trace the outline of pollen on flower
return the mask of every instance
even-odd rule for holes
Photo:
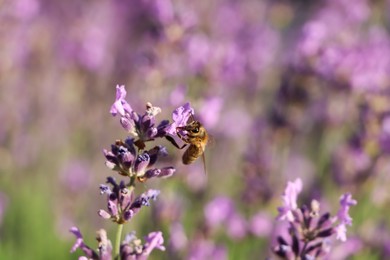
[[[146,112],[149,116],[153,116],[153,117],[160,113],[161,113],[161,108],[159,107],[155,107],[149,102],[147,102],[146,105]]]

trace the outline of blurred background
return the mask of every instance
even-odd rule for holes
[[[167,252],[154,251],[149,259],[253,259],[276,258],[270,250],[277,230],[275,219],[285,184],[299,177],[303,180],[303,191],[298,202],[308,204],[312,198],[320,200],[323,212],[337,213],[340,194],[350,191],[359,204],[351,209],[353,225],[348,231],[349,240],[344,243],[333,241],[330,259],[385,259],[390,257],[390,219],[387,214],[390,201],[390,0],[310,0],[242,0],[189,1],[179,0],[90,1],[2,0],[0,8],[0,259],[77,259],[81,252],[68,253],[75,239],[68,231],[71,226],[78,225],[90,247],[97,247],[95,231],[104,227],[112,239],[115,232],[115,225],[98,217],[97,210],[106,206],[106,198],[100,195],[98,187],[110,174],[121,179],[105,167],[102,151],[117,139],[128,136],[117,120],[108,113],[114,100],[116,83],[126,85],[128,101],[136,112],[143,113],[147,101],[163,109],[158,119],[171,119],[172,110],[188,101],[195,109],[195,114],[214,138],[206,151],[208,176],[204,175],[200,159],[188,167],[181,164],[181,153],[164,140],[158,142],[168,147],[169,155],[159,165],[177,167],[176,175],[168,179],[152,180],[137,187],[137,194],[154,187],[162,192],[150,208],[144,208],[125,228],[125,232],[136,231],[140,238],[154,230],[163,230]]]

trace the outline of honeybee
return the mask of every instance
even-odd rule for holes
[[[189,143],[189,146],[182,156],[182,160],[183,164],[187,165],[192,163],[198,158],[202,155],[202,159],[205,173],[206,173],[206,167],[204,151],[209,140],[209,136],[206,130],[202,124],[198,121],[194,119],[192,115],[191,116],[192,121],[186,125],[181,127],[177,127],[176,130],[177,135],[182,141],[186,143],[181,148],[172,137],[168,136],[166,137],[173,145],[179,149],[184,149]],[[181,134],[182,131],[186,131],[184,135]]]

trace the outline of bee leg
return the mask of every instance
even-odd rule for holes
[[[179,127],[177,127],[176,129],[176,133],[180,139],[186,143],[190,143],[189,138],[188,140],[188,136],[186,137],[181,135],[179,131],[177,130],[181,128]]]
[[[169,136],[165,136],[167,140],[173,144],[176,148],[181,149],[185,148],[187,145],[185,144],[181,147],[179,146],[173,138],[174,137]]]

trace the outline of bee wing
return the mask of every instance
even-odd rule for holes
[[[205,154],[204,148],[202,146],[202,160],[204,168],[204,173],[207,175],[206,163]]]
[[[210,147],[214,147],[216,145],[216,141],[214,137],[212,135],[208,134],[207,146]]]

